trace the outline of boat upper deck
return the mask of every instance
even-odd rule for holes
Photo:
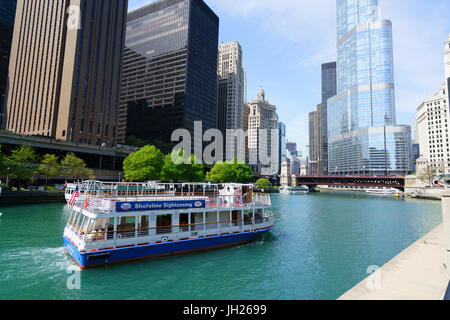
[[[85,181],[80,186],[81,195],[75,200],[75,210],[85,210],[92,214],[110,214],[117,213],[158,211],[181,210],[213,210],[264,207],[271,207],[270,195],[265,194],[258,194],[253,192],[253,186],[244,184],[194,184],[190,183],[176,184],[167,184],[151,182],[147,183],[105,183],[97,181]]]

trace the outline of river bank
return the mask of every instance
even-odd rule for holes
[[[20,191],[2,190],[0,197],[0,206],[5,206],[37,204],[56,203],[65,203],[65,195],[64,191],[59,192],[57,191]]]

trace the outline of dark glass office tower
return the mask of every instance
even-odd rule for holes
[[[322,114],[321,137],[322,144],[321,161],[323,165],[323,169],[320,169],[320,173],[328,173],[328,124],[327,113],[328,107],[327,103],[328,99],[329,99],[337,94],[337,62],[329,62],[331,63],[322,64]]]
[[[123,143],[137,138],[150,142],[160,141],[166,143],[170,142],[173,131],[180,128],[188,129],[193,135],[194,121],[203,121],[203,130],[216,127],[217,73],[217,55],[219,19],[211,9],[201,0],[161,0],[129,13],[128,18],[122,77],[118,140]]]
[[[5,99],[7,88],[7,81],[9,61],[14,23],[16,8],[17,4],[17,0],[0,0],[0,129],[4,128],[3,127],[3,121],[4,107],[6,102]]]

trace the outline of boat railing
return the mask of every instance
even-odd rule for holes
[[[117,202],[129,202],[152,201],[171,201],[194,200],[205,200],[206,204],[206,208],[213,209],[222,209],[244,208],[260,206],[271,206],[271,199],[269,194],[259,194],[255,193],[250,196],[230,195],[217,195],[211,194],[206,196],[202,194],[180,195],[157,195],[143,196],[113,197],[106,197],[97,195],[87,194],[82,195],[76,200],[75,205],[90,212],[99,214],[104,213],[109,213],[115,211]]]
[[[234,220],[227,220],[215,222],[196,223],[157,227],[150,227],[128,228],[119,228],[116,230],[94,230],[90,233],[83,230],[70,221],[67,222],[67,228],[75,238],[75,244],[78,245],[83,242],[85,243],[98,242],[126,239],[131,239],[143,237],[154,237],[164,240],[164,236],[169,236],[168,241],[172,239],[183,240],[194,238],[209,236],[218,236],[232,233],[239,229],[239,231],[246,232],[253,231],[258,229],[273,226],[275,216],[271,213],[263,217],[259,217]]]

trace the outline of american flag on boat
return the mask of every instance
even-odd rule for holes
[[[78,186],[76,186],[70,199],[67,205],[68,209],[72,209],[73,208],[75,203],[75,199],[79,197],[79,195]]]

